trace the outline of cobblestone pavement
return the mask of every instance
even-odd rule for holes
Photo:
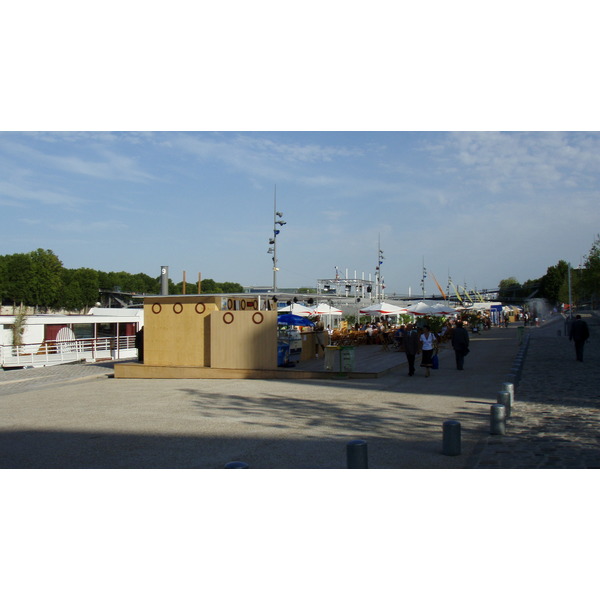
[[[520,380],[516,385],[514,405],[507,423],[505,435],[488,435],[482,443],[483,447],[474,464],[474,468],[572,469],[600,467],[600,357],[600,319],[597,314],[582,314],[590,329],[590,338],[585,346],[583,363],[576,362],[574,347],[562,329],[560,321],[554,321],[545,327],[528,330],[530,337]]]

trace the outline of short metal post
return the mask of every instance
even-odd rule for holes
[[[225,466],[226,469],[248,469],[249,467],[250,466],[246,463],[241,461],[234,461],[227,463]]]
[[[502,404],[495,404],[491,406],[490,417],[490,433],[493,435],[504,435],[506,430],[506,407]]]
[[[509,392],[505,391],[499,391],[497,394],[497,403],[501,404],[505,406],[505,414],[506,418],[510,418],[511,414],[510,396]]]
[[[449,456],[461,455],[461,425],[459,421],[455,420],[448,420],[443,423],[443,454]]]
[[[502,390],[508,392],[510,396],[510,406],[512,410],[512,408],[514,404],[515,398],[514,388],[514,384],[506,382],[507,383],[503,383],[503,385]]]
[[[347,443],[347,468],[360,469],[364,469],[368,468],[367,447],[367,442],[360,440],[355,440]]]

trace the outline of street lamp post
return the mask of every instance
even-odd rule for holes
[[[272,257],[273,267],[273,293],[277,292],[277,273],[279,269],[277,265],[277,236],[280,232],[279,228],[287,223],[281,219],[283,217],[283,213],[277,211],[276,198],[276,187],[275,185],[274,196],[274,214],[273,237],[269,239],[269,243],[270,247],[267,252],[273,255]]]
[[[384,297],[384,283],[381,270],[381,266],[383,263],[384,258],[383,253],[380,246],[380,235],[378,238],[378,256],[376,270],[376,298],[382,301]]]

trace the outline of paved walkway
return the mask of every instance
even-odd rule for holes
[[[600,360],[600,320],[596,315],[583,315],[590,329],[590,338],[585,347],[583,364],[575,360],[574,346],[558,325],[551,325],[538,329],[530,329],[531,336],[520,383],[517,388],[515,405],[507,423],[506,436],[485,436],[480,453],[472,465],[477,468],[600,468]]]
[[[228,461],[243,460],[253,468],[346,468],[346,443],[357,438],[368,442],[369,468],[480,468],[599,467],[597,437],[600,343],[597,319],[589,319],[593,336],[586,348],[586,363],[576,363],[569,339],[556,334],[562,323],[556,320],[538,329],[530,329],[531,339],[506,436],[489,435],[489,412],[502,383],[507,380],[518,350],[516,327],[486,331],[480,336],[472,336],[472,349],[463,372],[456,371],[451,349],[441,352],[441,369],[426,379],[422,372],[409,379],[403,369],[377,380],[294,381],[228,380],[112,380],[112,363],[64,365],[40,369],[0,372],[0,468],[222,468]],[[442,423],[447,419],[458,419],[462,427],[462,455],[453,457],[442,455]]]

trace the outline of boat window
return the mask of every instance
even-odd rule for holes
[[[107,337],[116,336],[116,323],[99,323],[97,326],[97,337]]]
[[[88,339],[94,337],[94,326],[92,323],[86,324],[74,324],[73,329],[76,339]]]

